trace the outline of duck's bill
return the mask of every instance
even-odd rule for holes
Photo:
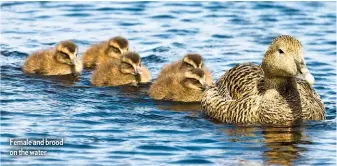
[[[302,67],[304,68],[301,68],[298,74],[298,77],[306,81],[311,85],[313,85],[315,83],[315,79],[314,77],[306,67]]]
[[[141,67],[136,67],[135,74],[135,75],[139,75],[143,74]]]

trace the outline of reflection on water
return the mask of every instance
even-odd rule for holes
[[[292,165],[293,161],[299,158],[301,153],[308,150],[306,148],[302,148],[297,145],[300,144],[307,144],[311,142],[307,141],[304,140],[311,140],[303,133],[303,128],[299,127],[295,128],[264,128],[262,131],[265,141],[266,147],[270,150],[264,151],[264,156],[266,157],[268,165],[269,164],[273,164]]]
[[[285,128],[277,127],[239,127],[221,130],[230,136],[236,139],[228,139],[229,141],[234,142],[248,142],[253,144],[257,142],[263,142],[266,148],[261,150],[266,160],[265,161],[266,164],[286,165],[293,165],[293,162],[300,157],[303,152],[308,150],[304,147],[300,147],[299,144],[311,144],[309,137],[305,135],[303,127],[299,126],[295,127],[289,127]],[[263,138],[260,140],[257,136],[262,133]]]
[[[80,80],[80,76],[69,75],[53,76],[45,76],[33,74],[25,74],[26,76],[36,78],[34,79],[39,79],[56,83],[60,83],[58,84],[65,86],[70,87],[76,84],[76,82],[79,82]]]
[[[161,101],[154,101],[154,105],[159,109],[166,110],[183,111],[201,111],[201,107],[199,103],[189,103],[179,102]]]

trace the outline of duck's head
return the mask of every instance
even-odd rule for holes
[[[77,61],[76,62],[77,57],[78,49],[77,45],[73,42],[69,40],[65,41],[61,41],[56,47],[56,52],[55,57],[56,55],[56,60],[61,63],[73,66],[76,65]]]
[[[203,59],[201,55],[199,54],[186,54],[183,59],[183,66],[189,69],[198,68],[202,68],[203,66]]]
[[[306,80],[310,85],[314,84],[315,80],[313,76],[308,69],[305,62],[301,43],[295,38],[291,36],[285,35],[281,35],[273,40],[267,51],[265,55],[262,63],[262,67],[264,71],[266,77],[271,78],[289,78],[299,76]]]
[[[108,43],[108,47],[106,49],[106,54],[110,57],[118,59],[120,59],[121,55],[128,52],[129,51],[128,40],[120,36],[116,36],[118,37],[111,38]]]
[[[196,69],[187,70],[184,74],[184,79],[182,81],[183,86],[190,89],[193,89],[202,91],[206,89],[207,85],[205,77],[205,74],[203,70],[198,68],[194,68]]]
[[[142,65],[141,59],[138,53],[132,52],[128,52],[124,54],[123,54],[121,59],[120,70],[122,73],[127,74],[138,75],[142,74],[142,73],[141,69]]]

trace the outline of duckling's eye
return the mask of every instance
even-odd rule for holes
[[[278,49],[278,51],[280,54],[284,54],[283,50],[282,49]]]
[[[61,52],[62,57],[65,58],[69,58],[68,54],[67,54],[63,52]]]
[[[128,68],[132,68],[134,67],[130,64],[125,62],[122,62],[123,67]]]
[[[189,63],[187,63],[188,66],[194,68],[195,68],[193,64]]]
[[[201,83],[197,80],[193,78],[189,78],[188,80],[191,84],[196,85],[200,84]]]
[[[194,79],[192,82],[194,83],[192,84],[200,84],[200,82],[199,81]]]
[[[111,48],[110,48],[113,52],[117,53],[121,53],[119,49],[115,47],[111,46]]]

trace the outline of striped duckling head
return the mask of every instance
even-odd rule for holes
[[[67,41],[61,41],[56,47],[56,54],[55,52],[56,59],[58,62],[72,66],[76,65],[76,61],[77,57],[78,49],[77,45],[73,42],[69,40],[65,40]]]
[[[205,77],[205,74],[203,70],[198,68],[193,69],[189,70],[184,73],[184,79],[182,81],[183,86],[189,89],[199,90],[202,91],[206,89],[207,85]]]
[[[119,36],[118,36],[111,38],[108,43],[108,47],[106,49],[106,54],[110,57],[118,59],[120,59],[121,55],[128,52],[129,50],[129,45],[128,40],[123,37]]]
[[[200,54],[190,53],[191,54],[186,54],[183,59],[182,67],[189,69],[198,68],[202,68],[203,66],[203,59],[201,55]]]

